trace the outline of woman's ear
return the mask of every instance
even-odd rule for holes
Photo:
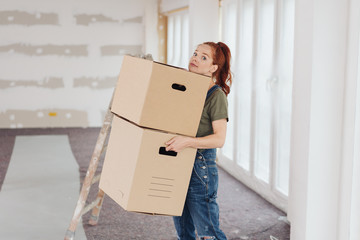
[[[210,68],[210,72],[212,73],[216,72],[217,68],[218,70],[218,65],[212,65]]]

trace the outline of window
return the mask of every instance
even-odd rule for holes
[[[294,0],[223,0],[222,41],[228,44],[232,52],[232,69],[234,76],[232,91],[228,97],[230,118],[225,146],[220,151],[220,163],[224,168],[275,205],[286,211],[289,176],[290,129],[292,81],[293,35],[294,21]]]
[[[189,22],[188,9],[184,9],[186,10],[174,11],[171,13],[167,14],[167,64],[185,68],[187,68],[189,57],[190,59],[189,52]]]

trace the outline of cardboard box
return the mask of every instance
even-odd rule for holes
[[[125,56],[123,60],[111,108],[112,112],[141,126],[189,136],[194,136],[196,135],[206,96],[211,81],[210,77],[189,72],[186,70],[155,62],[130,56]]]
[[[169,156],[162,152],[164,143],[176,135],[137,126],[121,118],[114,116],[107,151],[106,153],[99,186],[104,192],[127,211],[176,216],[181,216],[192,171],[196,153],[196,149],[188,148],[174,155],[171,151]]]

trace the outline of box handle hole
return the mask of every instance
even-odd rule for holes
[[[172,88],[176,90],[182,91],[182,92],[186,91],[186,87],[185,86],[180,84],[174,83],[173,85],[172,83]]]
[[[159,154],[162,155],[173,156],[173,157],[177,156],[177,152],[173,151],[166,151],[166,148],[164,147],[160,147],[159,150]]]

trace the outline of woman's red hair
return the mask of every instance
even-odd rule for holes
[[[212,76],[215,80],[215,83],[221,87],[227,96],[230,92],[230,88],[232,83],[232,74],[230,70],[230,67],[231,53],[229,48],[225,43],[221,42],[216,43],[214,42],[205,42],[202,44],[206,44],[212,48],[213,59],[213,63],[214,65],[218,65],[218,69],[214,72]]]

